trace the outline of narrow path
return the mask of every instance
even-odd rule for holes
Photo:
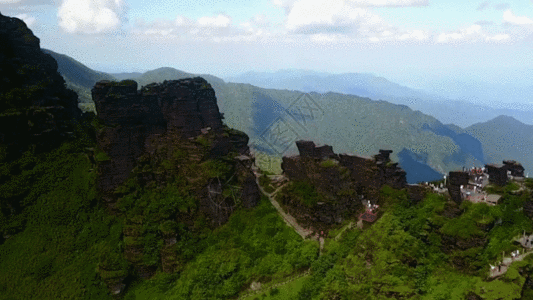
[[[302,277],[310,275],[310,269],[309,269],[304,272],[293,276],[282,282],[277,283],[271,286],[264,287],[264,288],[259,285],[258,288],[254,289],[255,290],[250,290],[244,294],[239,297],[239,299],[244,299],[257,294],[261,293],[267,289],[271,289],[280,287],[281,286],[289,283],[293,281]]]
[[[533,249],[528,249],[526,252],[519,255],[513,259],[512,257],[506,257],[503,259],[500,269],[498,266],[490,271],[490,273],[489,277],[492,278],[500,276],[506,273],[506,272],[511,264],[516,261],[520,261],[524,259],[529,254],[533,253]]]
[[[344,232],[348,229],[351,229],[353,225],[353,221],[351,222],[340,231],[334,239],[336,241],[338,241],[341,237]],[[362,223],[362,220],[361,221]]]
[[[258,172],[254,172],[256,178],[256,182],[260,190],[264,195],[268,197],[270,201],[275,208],[282,217],[286,223],[288,225],[294,229],[303,239],[310,238],[315,239],[311,235],[312,231],[308,229],[305,229],[298,224],[295,218],[288,214],[284,212],[280,205],[274,198],[275,194],[286,185],[279,186],[275,191],[271,193],[267,193],[262,187],[259,182],[259,178],[260,174]]]

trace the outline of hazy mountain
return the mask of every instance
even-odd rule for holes
[[[474,124],[464,130],[482,142],[484,155],[487,162],[500,163],[504,160],[512,159],[522,163],[527,172],[530,171],[533,175],[533,156],[531,155],[533,148],[533,126],[525,124],[509,116],[499,116],[487,122]]]
[[[330,91],[347,94],[351,94],[408,106],[413,109],[433,116],[444,123],[452,123],[462,127],[466,127],[476,123],[487,121],[500,115],[508,115],[528,124],[533,124],[531,116],[533,112],[533,106],[521,106],[513,107],[509,105],[507,107],[497,108],[465,101],[453,100],[440,96],[431,94],[422,90],[412,89],[392,82],[384,78],[367,73],[350,73],[338,74],[316,73],[311,71],[289,70],[284,70],[273,73],[263,72],[250,72],[227,78],[227,81],[253,84],[260,87],[267,88],[297,90],[307,92],[313,91],[321,93]]]
[[[487,106],[495,108],[517,109],[526,110],[533,110],[533,86],[510,81],[506,78],[502,78],[501,82],[483,82],[474,80],[468,81],[462,81],[450,79],[434,81],[426,84],[424,88],[428,91],[448,98],[462,100],[479,104],[483,103]],[[525,102],[531,102],[526,105]]]
[[[90,90],[94,85],[97,82],[101,80],[116,80],[116,78],[109,74],[93,70],[72,58],[68,56],[50,51],[52,50],[42,49],[44,53],[50,54],[57,62],[58,66],[58,70],[67,83],[67,87],[77,92],[79,97],[79,102],[84,103],[92,103]]]
[[[133,72],[127,73],[129,72],[125,72],[121,73],[111,73],[110,75],[114,76],[117,80],[134,79],[139,77],[144,73],[137,72]]]

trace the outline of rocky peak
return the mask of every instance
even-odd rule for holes
[[[70,120],[80,118],[82,114],[77,105],[77,94],[65,87],[65,82],[57,70],[57,63],[52,57],[41,50],[39,40],[26,25],[22,20],[4,16],[0,13],[0,86],[0,143],[6,147],[8,156],[13,158],[25,151],[31,144],[36,145],[37,151],[50,149],[57,146],[71,135],[72,127]]]
[[[249,155],[248,135],[223,126],[214,90],[205,79],[198,77],[149,84],[138,90],[136,81],[126,80],[120,82],[102,81],[96,83],[92,91],[98,118],[102,126],[97,135],[98,151],[103,152],[104,159],[99,162],[99,187],[103,197],[112,209],[116,200],[114,193],[115,189],[125,182],[131,172],[138,164],[138,159],[144,155],[154,156],[161,152],[162,147],[169,150],[166,152],[180,151],[194,160],[190,163],[196,163],[225,156],[231,153]],[[246,180],[247,174],[243,174],[242,182],[255,186],[255,181]],[[198,192],[199,199],[206,195],[206,191]],[[258,198],[257,193],[249,192],[245,194]],[[242,203],[256,203],[256,198]],[[251,191],[255,191],[254,187],[247,187]],[[200,185],[199,190],[206,187]],[[165,180],[160,177],[157,181]]]
[[[165,124],[168,130],[175,130],[185,137],[192,137],[201,134],[204,127],[216,132],[222,132],[222,116],[219,111],[214,90],[206,80],[200,77],[179,80],[165,81],[160,84],[155,83],[145,86],[137,92],[137,83],[131,79],[119,82],[101,81],[96,84],[92,90],[93,99],[100,119],[106,124]]]

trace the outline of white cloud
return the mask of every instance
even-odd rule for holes
[[[125,5],[123,0],[64,0],[58,10],[59,26],[69,33],[103,33],[117,30],[121,25],[124,20],[125,14]]]
[[[265,36],[270,34],[263,29],[270,24],[264,15],[258,15],[236,26],[232,22],[231,17],[225,14],[220,14],[215,16],[207,16],[201,17],[196,20],[192,20],[182,16],[177,16],[174,21],[166,20],[157,20],[148,24],[141,20],[136,20],[132,33],[142,36],[157,36],[171,39],[194,40],[209,40],[217,42],[228,41],[232,41],[253,40],[260,36]]]
[[[510,39],[510,36],[507,34],[502,34],[490,35],[484,32],[481,25],[475,24],[467,28],[464,28],[454,32],[448,33],[442,33],[437,37],[436,42],[439,43],[455,43],[471,41],[477,41],[482,40],[488,42],[500,42],[505,41]]]
[[[469,40],[476,38],[482,35],[481,28],[483,28],[479,25],[475,24],[465,29],[461,29],[458,31],[450,33],[442,33],[438,36],[437,41],[439,43],[445,43],[458,41]]]
[[[499,34],[492,36],[488,36],[485,38],[487,42],[488,41],[494,41],[498,42],[503,41],[510,39],[510,36],[507,34]]]
[[[377,7],[396,6],[404,7],[405,6],[424,6],[428,5],[428,0],[352,0],[348,1],[359,6]]]
[[[428,31],[420,30],[413,30],[413,31],[397,35],[396,38],[401,41],[408,40],[419,40],[417,41],[427,40],[429,37],[429,33]]]
[[[329,33],[358,34],[363,36],[372,35],[372,32],[385,30],[391,27],[382,20],[382,18],[367,9],[350,5],[346,2],[342,1],[320,0],[306,1],[308,2],[300,1],[296,2],[287,16],[286,23],[286,28],[293,33],[308,34]]]
[[[24,13],[25,14],[20,14],[15,16],[15,17],[20,19],[24,21],[28,27],[32,27],[35,23],[36,19],[34,17],[30,16],[29,15]]]
[[[18,14],[22,14],[26,12],[32,12],[37,11],[42,12],[43,10],[49,8],[45,6],[57,6],[61,0],[0,0],[0,11],[10,11],[14,15]]]
[[[428,0],[344,0],[341,1],[337,0],[332,0],[329,2],[340,2],[361,7],[370,7],[403,6],[424,6],[428,5]],[[300,0],[272,0],[273,4],[277,6],[287,8],[291,8],[297,3],[307,2],[305,3],[313,6],[312,1]]]
[[[516,25],[528,25],[533,24],[533,20],[527,17],[523,16],[518,16],[514,15],[512,11],[509,9],[503,13],[503,20],[504,22]]]
[[[240,26],[247,34],[252,35],[260,36],[262,35],[266,35],[270,34],[269,29],[271,28],[269,28],[271,24],[270,22],[264,14],[259,14],[250,19],[249,21],[241,23]]]
[[[231,25],[231,17],[228,16],[223,14],[219,14],[218,16],[214,17],[202,17],[198,19],[198,25],[204,27],[227,27]]]
[[[428,39],[429,33],[423,30],[416,30],[406,31],[391,25],[371,10],[370,6],[402,6],[425,5],[428,1],[410,0],[372,0],[368,1],[358,0],[275,0],[275,4],[285,7],[287,11],[285,26],[289,34],[306,34],[311,35],[310,40],[318,43],[350,40],[354,42],[383,42],[392,41],[396,42],[411,41],[420,41]]]
[[[494,7],[496,10],[505,10],[510,8],[510,4],[508,3],[498,3],[500,4],[495,4]]]

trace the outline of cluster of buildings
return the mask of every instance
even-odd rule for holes
[[[449,172],[448,191],[453,200],[458,203],[462,202],[465,199],[474,202],[484,202],[490,205],[496,205],[500,197],[497,195],[489,195],[482,189],[490,183],[501,186],[505,185],[511,180],[521,181],[524,177],[524,169],[521,164],[513,160],[504,160],[502,164],[488,164],[481,168],[472,168],[468,170],[463,167],[463,171]]]

